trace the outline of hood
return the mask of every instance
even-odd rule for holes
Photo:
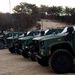
[[[19,38],[17,36],[13,37],[14,36],[6,38],[9,39],[14,39],[12,38],[16,39]]]
[[[59,33],[57,34],[52,34],[40,37],[35,38],[32,40],[44,40],[56,38],[67,35],[67,33],[62,34],[64,33]]]
[[[69,33],[63,33],[65,34],[58,33],[60,34],[50,36],[50,37],[43,38],[40,40],[46,40],[50,39],[59,38],[63,36],[65,36]]]
[[[28,37],[24,37],[17,39],[20,40],[26,40],[31,39],[35,36],[26,36]]]
[[[38,37],[33,38],[33,40],[41,40],[43,38],[50,37],[54,35],[55,34],[49,34],[51,35],[46,35]]]

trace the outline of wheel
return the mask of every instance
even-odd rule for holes
[[[4,49],[5,48],[5,44],[1,41],[0,42],[0,49]]]
[[[27,50],[23,50],[22,52],[22,56],[25,58],[28,58],[28,53],[27,55],[28,51]]]
[[[32,54],[28,57],[33,61],[37,61],[36,60],[35,54],[32,53],[35,52],[35,49],[32,43],[30,46],[29,52]]]
[[[42,66],[48,66],[48,62],[42,59],[38,59],[37,57],[37,62]]]
[[[19,48],[15,47],[15,53],[21,55],[21,50],[20,52]]]
[[[36,61],[36,59],[35,55],[31,55],[29,58],[33,61]]]
[[[55,51],[49,59],[48,63],[50,68],[56,73],[67,73],[72,71],[73,69],[73,58],[70,52],[66,50],[62,49]]]
[[[30,57],[32,61],[36,61],[36,58],[34,57]]]
[[[15,53],[15,47],[11,47],[10,49],[9,47],[9,51],[12,53]]]

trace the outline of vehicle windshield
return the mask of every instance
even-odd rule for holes
[[[24,37],[25,36],[24,32],[23,34],[20,34],[19,37]]]
[[[44,36],[49,30],[48,28],[46,31],[45,29],[45,33]]]
[[[67,32],[67,28],[69,27],[65,27],[63,31],[60,33],[66,33]]]
[[[28,37],[30,35],[30,31],[28,31],[27,34]]]
[[[27,36],[30,36],[41,35],[40,32],[35,32],[37,31],[33,32],[35,31],[28,31],[27,34]]]
[[[7,34],[7,37],[11,37],[13,35],[11,34]]]
[[[16,33],[12,34],[14,33],[10,33],[6,36],[9,37],[18,36],[18,34]]]

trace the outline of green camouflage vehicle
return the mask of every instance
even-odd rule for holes
[[[26,51],[26,54],[28,50],[32,43],[32,39],[35,37],[42,36],[44,33],[44,31],[40,30],[34,30],[32,31],[28,31],[26,36],[18,39],[18,40],[16,48],[16,52],[17,54],[21,54],[21,52],[24,57],[28,57],[27,56],[27,53],[26,56],[24,56],[24,52]],[[22,51],[23,51],[23,52],[22,53]]]
[[[32,42],[34,41],[32,41],[33,39],[34,38],[38,36],[28,36],[30,37],[25,37],[24,39],[25,41],[23,45],[22,43],[22,50],[23,48],[22,55],[23,57],[27,58],[28,57],[28,53],[30,50],[33,44]],[[48,29],[50,30],[46,30],[44,34],[45,35],[46,35],[54,33],[55,35],[55,33],[54,29]],[[57,32],[56,31],[56,33],[57,33]],[[41,35],[40,34],[40,36],[41,36]],[[43,35],[42,34],[42,36],[43,36]]]
[[[58,33],[62,32],[64,28],[64,27],[60,28],[55,28],[46,30],[44,36],[36,37],[39,39],[50,37],[57,34]],[[36,59],[35,55],[37,54],[37,50],[35,50],[35,44],[33,40],[33,42],[33,43],[29,51],[28,50],[28,55],[31,59],[32,61],[36,61]],[[32,39],[34,40],[35,38]],[[38,48],[37,47],[37,49],[38,49]]]
[[[0,49],[4,49],[5,47],[5,42],[6,44],[5,37],[4,38],[5,34],[1,31],[0,32]]]
[[[22,50],[22,45],[25,39],[25,37],[33,36],[32,37],[32,38],[37,36],[33,35],[34,34],[36,34],[37,29],[36,31],[28,31],[26,36],[18,39],[17,45],[16,46],[16,50],[15,50],[17,54],[21,54],[23,49]],[[44,31],[43,30],[39,30],[40,35],[39,36],[47,35],[52,33],[53,32],[55,31],[53,29],[49,29]]]
[[[18,41],[18,38],[26,36],[26,32],[10,32],[10,34],[11,36],[7,38],[7,46],[8,48],[11,53],[15,53],[15,48]]]
[[[73,62],[74,64],[75,50],[75,26],[71,26],[69,27],[65,27],[63,31],[62,32],[55,35],[50,36],[42,38],[41,37],[39,38],[34,38],[33,41],[34,45],[34,49],[32,49],[36,51],[34,51],[36,55],[37,61],[40,65],[44,66],[48,65],[52,71],[54,71],[56,73],[67,73],[73,71],[73,64],[74,66]]]
[[[7,37],[9,37],[9,32],[5,31],[0,31],[0,49],[4,49],[6,47],[7,41]]]

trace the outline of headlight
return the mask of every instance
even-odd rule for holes
[[[27,46],[24,48],[28,49],[30,47]]]

